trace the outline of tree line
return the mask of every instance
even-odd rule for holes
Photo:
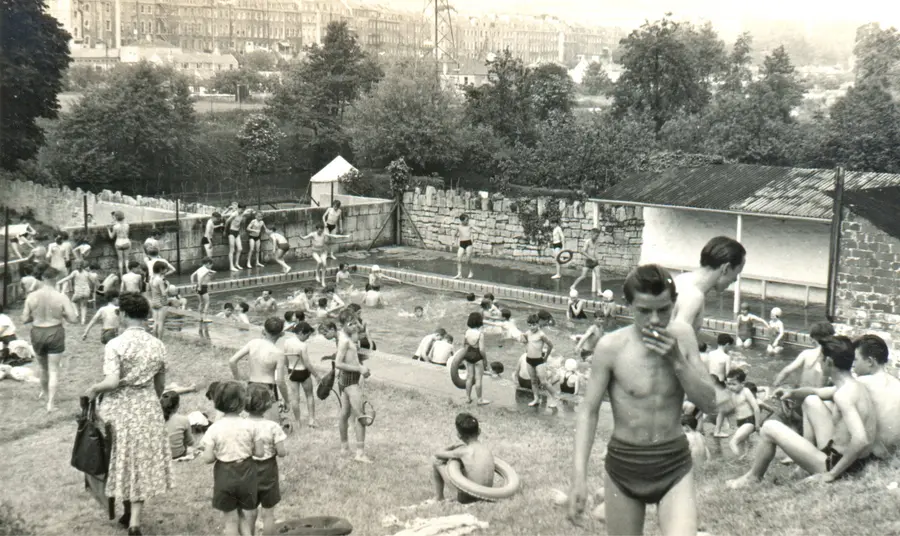
[[[696,26],[666,17],[638,27],[620,42],[622,74],[614,84],[599,66],[591,66],[581,88],[576,87],[564,66],[550,64],[528,67],[508,50],[496,54],[484,85],[456,88],[436,77],[432,63],[410,61],[384,66],[363,51],[345,22],[329,24],[322,46],[312,45],[304,59],[286,65],[262,113],[195,115],[186,79],[174,71],[144,63],[114,70],[105,83],[88,89],[80,102],[58,119],[43,122],[47,137],[20,143],[14,158],[7,158],[8,136],[3,138],[4,168],[41,180],[94,189],[108,188],[143,194],[195,190],[209,184],[247,185],[276,173],[308,177],[340,153],[360,168],[381,170],[402,157],[413,173],[491,182],[496,189],[520,185],[597,193],[632,171],[722,162],[804,167],[832,167],[900,173],[900,111],[896,94],[900,77],[900,39],[896,30],[866,24],[856,33],[854,84],[828,108],[798,117],[807,90],[783,46],[768,52],[755,69],[752,37],[746,33],[727,46],[711,25]],[[612,102],[606,110],[589,112],[575,106],[577,91],[605,93]]]

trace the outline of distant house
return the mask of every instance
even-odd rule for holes
[[[223,54],[192,52],[184,52],[180,47],[176,47],[163,43],[155,43],[149,46],[126,46],[119,49],[99,48],[72,48],[70,52],[75,65],[88,65],[98,70],[107,70],[121,63],[130,64],[146,61],[158,65],[167,65],[184,74],[203,80],[213,77],[217,72],[239,68],[238,60],[232,54]]]
[[[459,88],[469,85],[477,87],[483,85],[488,82],[488,77],[489,67],[484,60],[468,59],[462,61],[457,70],[448,72],[444,77],[447,82],[454,85]]]

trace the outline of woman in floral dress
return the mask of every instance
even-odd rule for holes
[[[98,412],[100,418],[112,426],[112,448],[106,484],[106,495],[123,501],[125,512],[119,522],[129,528],[129,535],[139,535],[143,502],[172,488],[171,459],[163,415],[159,399],[164,388],[166,350],[164,344],[142,329],[150,310],[149,302],[144,296],[124,293],[118,300],[125,331],[106,345],[103,371],[105,378],[90,388],[87,394],[90,398],[101,394]]]

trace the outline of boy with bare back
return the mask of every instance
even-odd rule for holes
[[[473,278],[473,273],[471,267],[471,257],[473,250],[473,233],[479,233],[480,231],[469,224],[469,217],[466,213],[459,216],[460,221],[456,231],[459,246],[457,256],[457,260],[458,272],[453,279],[458,279],[462,277],[463,269],[463,264],[468,265],[469,269],[468,278]]]
[[[275,262],[281,266],[284,273],[290,272],[291,268],[284,260],[285,256],[290,249],[289,243],[286,237],[281,233],[277,232],[277,228],[273,226],[269,232],[269,236],[273,243],[274,257]]]
[[[311,250],[313,258],[316,262],[315,275],[318,282],[324,287],[326,286],[325,278],[327,269],[328,251],[330,242],[332,237],[342,238],[346,238],[351,235],[332,234],[325,231],[323,223],[317,223],[315,231],[300,238],[300,240],[312,240]]]
[[[877,416],[871,396],[865,386],[854,378],[851,372],[855,356],[854,344],[848,337],[838,336],[821,341],[822,350],[825,357],[824,370],[834,383],[833,387],[818,389],[803,388],[790,391],[782,396],[802,400],[815,394],[819,399],[834,400],[833,408],[824,407],[819,400],[820,409],[804,416],[804,436],[799,434],[783,423],[769,419],[760,428],[760,442],[757,447],[753,464],[747,474],[726,483],[729,488],[738,489],[760,482],[775,456],[777,446],[800,467],[813,475],[805,480],[830,483],[840,478],[860,472],[875,458],[872,454],[877,431]]]
[[[238,368],[238,363],[247,356],[249,361],[248,384],[257,384],[262,385],[271,391],[278,405],[273,405],[266,414],[267,419],[280,423],[279,413],[281,400],[279,392],[284,396],[284,404],[289,407],[289,393],[287,383],[287,359],[283,351],[275,345],[284,330],[284,320],[276,317],[269,317],[264,324],[264,336],[250,341],[229,359],[229,366],[235,380],[240,380],[240,374]]]
[[[358,344],[355,339],[358,335],[359,327],[352,315],[337,333],[337,352],[335,356],[335,366],[337,373],[338,392],[341,402],[341,408],[339,418],[339,430],[341,445],[341,453],[345,454],[350,452],[348,433],[351,415],[355,416],[354,423],[354,429],[357,442],[355,460],[364,463],[372,463],[364,452],[366,427],[364,423],[365,415],[363,405],[365,399],[363,391],[363,379],[369,377],[371,373],[367,367],[361,364],[358,353]]]
[[[584,264],[580,275],[573,283],[569,290],[577,290],[577,286],[591,274],[595,272],[599,265],[599,261],[597,257],[597,247],[601,232],[600,228],[591,228],[590,235],[583,245],[581,251],[584,258]],[[599,294],[602,287],[598,279],[597,291]]]
[[[122,275],[121,279],[120,294],[125,294],[130,293],[139,294],[143,291],[144,282],[140,263],[133,260],[127,264],[128,271]]]
[[[569,516],[573,523],[584,510],[587,497],[587,467],[595,437],[602,399],[608,394],[612,410],[614,426],[605,461],[607,526],[609,534],[642,534],[647,504],[657,504],[661,532],[665,535],[688,535],[697,533],[697,512],[690,446],[681,424],[682,405],[685,395],[703,411],[714,413],[732,397],[723,389],[719,390],[712,384],[700,361],[695,333],[689,324],[672,317],[677,296],[675,284],[668,272],[657,264],[636,267],[625,280],[624,294],[633,314],[633,325],[605,334],[595,348],[591,373],[577,421],[572,491],[569,495]]]
[[[445,484],[449,482],[446,466],[449,460],[459,460],[462,465],[464,475],[471,481],[483,486],[492,487],[495,471],[493,454],[488,447],[479,441],[480,429],[478,420],[469,413],[461,413],[456,416],[455,424],[457,435],[463,443],[451,446],[435,453],[432,474],[432,479],[435,486],[435,501],[443,501]],[[457,499],[459,503],[466,504],[479,501],[479,499],[457,489]]]
[[[217,212],[213,212],[210,218],[205,225],[203,237],[201,240],[201,245],[203,246],[206,257],[211,258],[213,253],[213,240],[216,229],[224,227],[223,226],[221,213]]]
[[[674,279],[679,292],[679,296],[673,313],[676,319],[689,323],[698,332],[704,322],[706,295],[714,289],[721,293],[735,282],[745,266],[746,250],[738,241],[720,235],[709,240],[700,253],[700,269],[681,274]]]
[[[335,199],[323,215],[323,224],[326,226],[328,233],[334,233],[336,229],[339,234],[342,230],[342,216],[341,201]],[[331,259],[336,260],[332,246],[328,246],[328,257]]]
[[[88,324],[81,339],[85,341],[89,333],[94,324],[99,320],[102,326],[101,339],[101,343],[105,345],[118,335],[120,321],[119,316],[118,293],[114,288],[105,295],[109,303],[98,309],[94,316]]]
[[[199,305],[198,309],[203,317],[199,323],[199,332],[201,337],[210,340],[209,329],[209,325],[205,318],[209,311],[209,305],[210,301],[209,292],[209,285],[212,275],[216,273],[213,269],[213,260],[207,257],[203,261],[203,265],[192,274],[190,280],[192,285],[194,285],[199,299]]]

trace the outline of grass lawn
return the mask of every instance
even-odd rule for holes
[[[563,508],[551,503],[549,488],[568,489],[574,425],[571,420],[540,417],[501,407],[468,407],[482,422],[483,440],[520,473],[524,487],[516,497],[497,503],[464,507],[450,503],[403,511],[400,507],[417,504],[431,496],[430,452],[456,441],[452,430],[454,415],[463,408],[446,399],[373,382],[369,395],[379,412],[376,424],[368,430],[367,446],[374,465],[361,465],[337,454],[336,403],[332,397],[318,406],[319,429],[300,428],[287,441],[288,457],[280,460],[283,500],[275,513],[280,520],[313,515],[337,515],[349,518],[357,535],[392,535],[400,527],[382,528],[381,519],[391,513],[402,520],[470,512],[491,526],[478,534],[509,535],[605,534],[604,524],[590,520],[582,530],[566,523]],[[8,503],[40,534],[123,534],[83,489],[81,476],[69,464],[78,396],[101,375],[102,352],[97,331],[87,343],[76,339],[80,329],[69,329],[69,349],[73,360],[60,385],[59,411],[48,416],[36,398],[37,386],[9,381],[0,381],[0,404],[5,418],[0,423],[0,450],[5,458],[0,470],[0,502]],[[700,527],[711,534],[887,534],[900,532],[896,513],[900,496],[886,490],[887,484],[897,479],[899,464],[867,470],[863,478],[815,488],[790,482],[790,468],[772,467],[766,486],[747,491],[725,491],[723,481],[745,471],[749,462],[734,460],[712,442],[713,459],[699,474]],[[176,487],[171,493],[148,501],[144,525],[148,534],[218,534],[223,528],[220,515],[211,508],[212,468],[197,461],[175,463]],[[229,377],[226,360],[230,353],[169,337],[168,382],[202,385]],[[182,396],[182,412],[211,409],[201,393]],[[602,473],[601,448],[595,448],[590,482],[599,486]],[[598,440],[609,437],[610,416],[604,411]],[[649,509],[648,533],[658,533],[654,509]]]

